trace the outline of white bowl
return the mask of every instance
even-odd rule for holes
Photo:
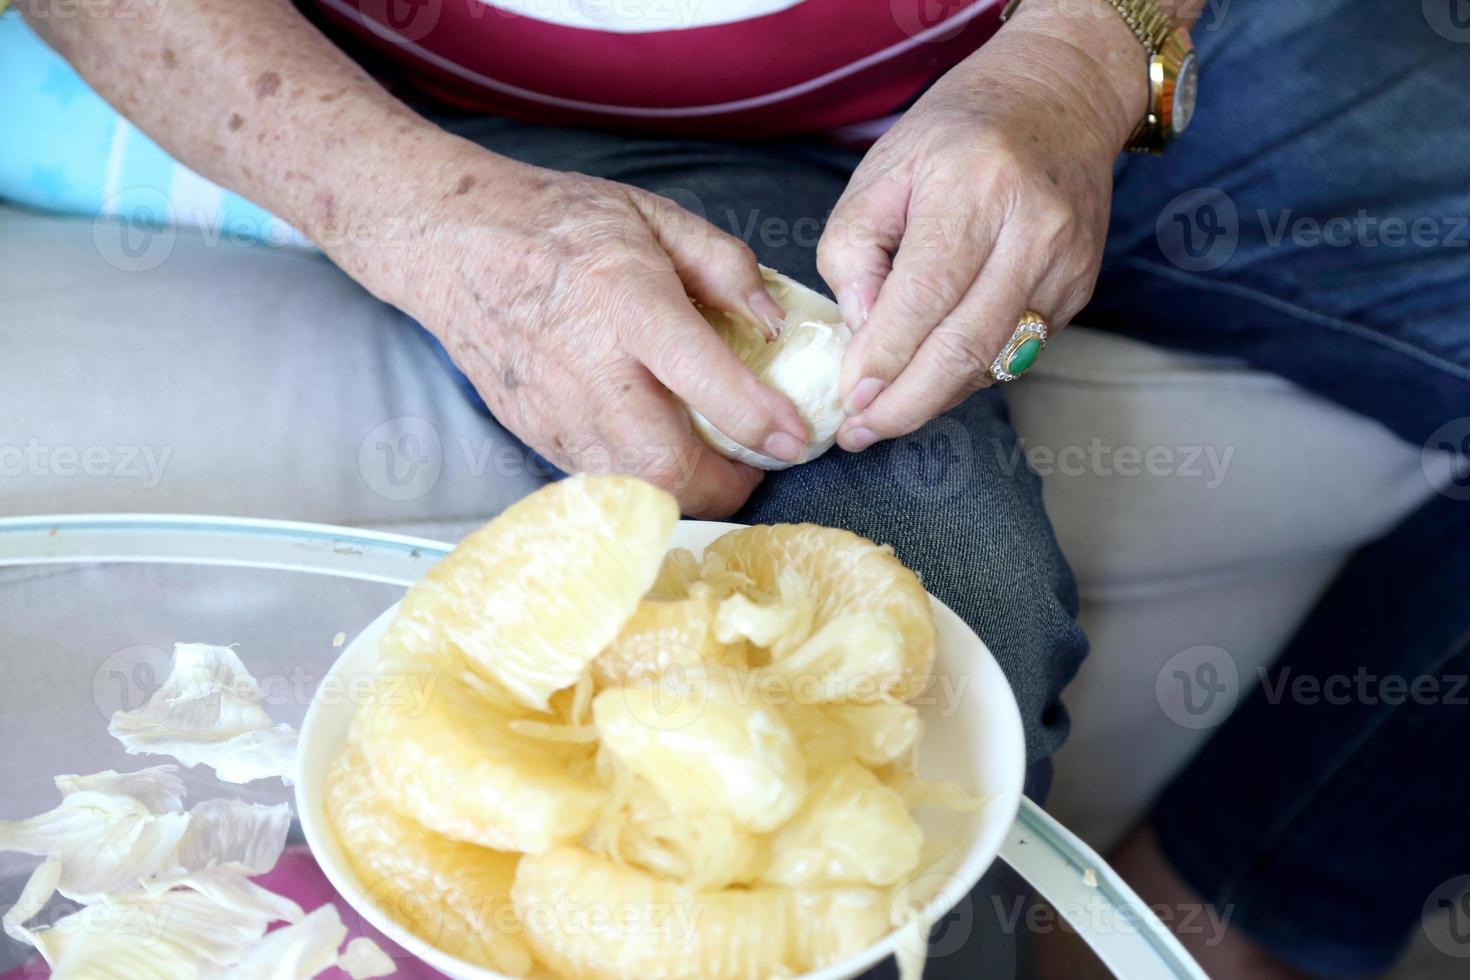
[[[920,775],[929,780],[952,780],[988,801],[977,813],[958,813],[927,806],[919,816],[925,834],[958,843],[949,861],[918,878],[904,893],[905,907],[922,906],[924,923],[934,922],[964,898],[989,867],[1017,813],[1024,779],[1025,755],[1021,721],[1011,688],[987,647],[956,614],[931,596],[938,636],[935,682],[918,701],[925,728],[920,746]],[[377,656],[377,643],[396,611],[396,605],[379,616],[344,651],[328,673],[335,683],[319,685],[300,732],[295,791],[297,810],[307,841],[323,872],[346,901],[373,926],[436,969],[459,980],[505,980],[503,975],[448,955],[402,927],[376,904],[349,864],[324,812],[323,791],[327,774],[344,741],[356,709],[349,680],[372,675]],[[841,962],[805,976],[809,980],[840,980],[857,976],[902,946],[923,948],[910,931],[897,931]],[[682,520],[669,547],[686,547],[700,555],[707,544],[736,525]],[[323,697],[323,690],[336,691],[338,696]]]

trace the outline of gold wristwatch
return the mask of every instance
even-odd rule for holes
[[[1188,127],[1193,118],[1198,88],[1198,62],[1190,35],[1156,0],[1106,0],[1117,12],[1133,32],[1145,49],[1150,89],[1150,106],[1130,136],[1124,148],[1131,152],[1158,154]],[[1009,19],[1022,0],[1008,0],[1001,14],[1002,22]]]

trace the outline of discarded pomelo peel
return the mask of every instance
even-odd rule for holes
[[[530,496],[466,540],[408,594],[380,646],[380,672],[412,676],[420,698],[382,697],[362,707],[328,788],[328,811],[364,885],[388,902],[415,903],[423,938],[468,961],[511,976],[714,980],[793,976],[841,961],[907,921],[901,895],[932,850],[909,811],[916,801],[969,804],[962,794],[928,794],[912,772],[921,723],[909,700],[924,688],[933,667],[935,632],[927,594],[891,552],[848,532],[803,524],[736,529],[712,543],[703,559],[667,546],[677,514],[671,496],[625,477],[573,477]]]

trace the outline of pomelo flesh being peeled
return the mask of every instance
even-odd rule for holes
[[[790,397],[808,430],[808,447],[800,458],[791,463],[750,450],[728,438],[695,409],[689,409],[694,428],[701,438],[722,455],[761,469],[778,470],[816,458],[832,446],[844,417],[838,386],[841,361],[852,335],[834,301],[771,269],[761,267],[767,291],[787,315],[778,337],[768,342],[759,327],[742,317],[702,307],[701,311],[707,321],[762,382]]]

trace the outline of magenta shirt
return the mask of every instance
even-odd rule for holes
[[[873,134],[932,80],[980,46],[997,29],[1001,0],[310,0],[330,24],[386,56],[416,88],[450,105],[550,122],[579,122],[735,138],[824,131],[857,138]]]

